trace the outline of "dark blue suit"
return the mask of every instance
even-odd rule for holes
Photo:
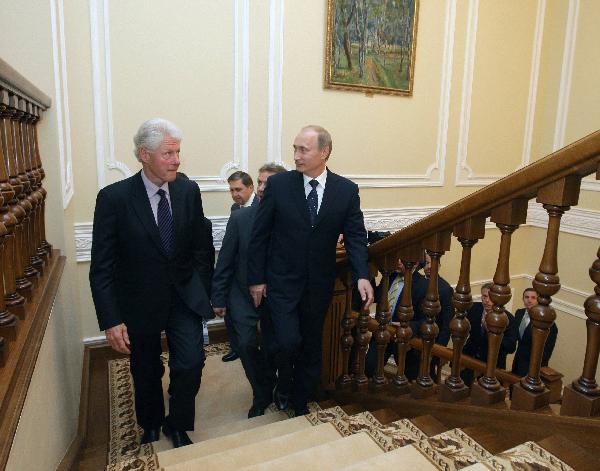
[[[521,336],[519,332],[519,327],[526,311],[524,307],[515,312],[515,322],[518,339],[517,347],[512,366],[512,373],[522,377],[527,375],[529,368],[532,344],[532,326],[531,321],[528,325]],[[558,329],[555,323],[551,328],[543,350],[541,366],[547,366],[555,345],[557,339]]]
[[[343,234],[346,248],[354,279],[369,279],[368,265],[367,236],[361,211],[357,185],[349,180],[328,171],[323,197],[314,227],[311,227],[302,173],[295,171],[270,176],[255,221],[249,248],[248,285],[267,284],[267,303],[271,312],[277,347],[280,353],[279,367],[281,384],[285,364],[294,364],[292,401],[297,409],[304,407],[308,398],[318,384],[321,365],[323,323],[332,295],[336,274],[336,246],[339,235]]]
[[[181,174],[168,186],[174,227],[174,251],[170,256],[164,250],[145,186],[139,172],[133,176],[108,186],[101,190],[97,196],[94,220],[92,254],[89,278],[100,329],[105,330],[122,323],[127,326],[131,345],[131,368],[136,394],[136,411],[138,422],[144,429],[159,427],[165,418],[161,379],[164,370],[160,357],[161,352],[160,333],[165,329],[170,352],[170,406],[169,425],[176,430],[192,430],[194,425],[195,397],[199,388],[204,361],[202,319],[213,317],[209,299],[214,251],[212,237],[205,223],[200,193],[197,185]]]

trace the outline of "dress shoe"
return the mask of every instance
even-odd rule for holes
[[[240,357],[239,356],[235,351],[231,350],[227,353],[228,354],[223,355],[222,360],[224,362],[228,362],[236,360]]]
[[[178,448],[184,446],[189,445],[193,443],[190,439],[185,431],[181,431],[172,429],[166,422],[162,428],[163,433],[169,438],[172,443],[174,448]]]
[[[297,407],[296,406],[294,410],[295,414],[295,417],[299,417],[300,416],[309,414],[310,412],[307,406],[305,405],[303,406]]]
[[[160,429],[159,427],[157,428],[152,428],[144,429],[144,431],[143,435],[141,439],[141,444],[145,444],[153,442],[158,441],[160,437]]]
[[[265,408],[257,406],[258,405],[252,405],[252,406],[249,410],[248,415],[248,419],[264,415],[265,412]]]
[[[280,392],[279,393],[278,387],[276,387],[273,394],[273,400],[278,410],[282,411],[287,409],[289,404],[289,396]]]

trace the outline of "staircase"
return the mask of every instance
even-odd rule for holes
[[[340,407],[328,401],[311,405],[312,412],[307,416],[287,418],[282,413],[270,411],[265,416],[237,422],[205,431],[213,437],[186,447],[158,452],[155,456],[155,466],[164,471],[226,470],[350,470],[369,469],[401,471],[406,470],[521,470],[528,469],[558,471],[593,469],[594,459],[574,444],[548,431],[548,438],[540,441],[517,444],[507,449],[499,448],[506,441],[506,437],[495,438],[487,435],[484,429],[450,429],[430,415],[401,419],[392,409],[382,409],[372,412],[361,410],[361,406],[351,405]],[[132,466],[121,469],[136,469]]]

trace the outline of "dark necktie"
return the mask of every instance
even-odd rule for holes
[[[166,196],[166,192],[162,189],[158,189],[157,193],[160,197],[157,210],[157,223],[160,236],[164,250],[168,255],[172,255],[173,245],[173,220]]]
[[[313,180],[308,181],[312,188],[307,197],[307,201],[309,213],[310,218],[311,226],[314,226],[317,218],[318,208],[318,196],[316,188],[318,184],[317,180],[313,179]]]

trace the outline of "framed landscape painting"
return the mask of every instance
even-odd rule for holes
[[[412,96],[416,42],[418,10],[418,0],[327,0],[327,16],[325,70],[325,87],[363,92]]]

